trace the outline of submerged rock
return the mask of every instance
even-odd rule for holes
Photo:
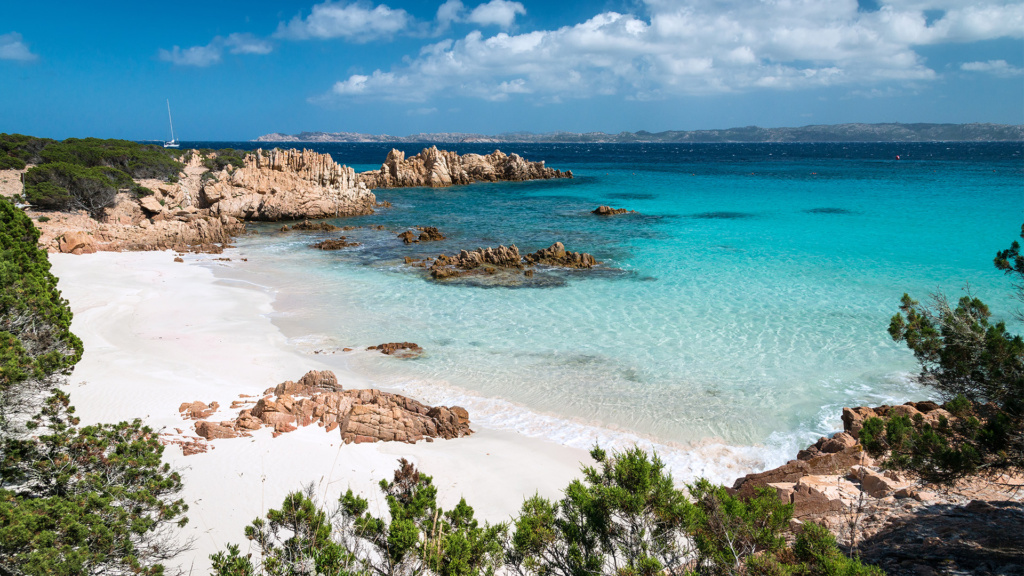
[[[423,354],[423,349],[415,343],[407,342],[399,343],[386,343],[367,347],[367,350],[377,350],[386,355],[393,355],[399,357],[414,357]]]
[[[324,250],[337,250],[346,247],[352,247],[361,245],[357,242],[348,242],[346,236],[342,236],[336,239],[330,239],[309,245],[309,247]]]
[[[632,213],[637,213],[632,210],[628,210],[624,208],[620,208],[616,209],[609,206],[603,205],[592,211],[592,214],[603,216],[619,215],[623,214]]]

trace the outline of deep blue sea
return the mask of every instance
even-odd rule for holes
[[[885,331],[904,291],[923,301],[938,291],[956,299],[968,288],[1014,328],[1012,285],[992,264],[993,255],[1019,237],[1024,216],[1024,144],[1020,143],[857,144],[443,145],[462,153],[514,152],[576,175],[572,180],[485,184],[439,189],[378,190],[376,195],[394,205],[371,216],[337,220],[336,225],[385,226],[385,231],[365,228],[344,233],[362,246],[334,252],[311,251],[307,244],[338,233],[279,233],[280,224],[254,225],[259,232],[236,242],[249,261],[237,271],[276,293],[274,320],[297,346],[307,351],[399,341],[414,341],[427,350],[421,358],[404,360],[369,353],[341,354],[329,357],[382,387],[405,392],[427,401],[464,404],[477,425],[516,431],[587,449],[596,442],[619,447],[640,441],[660,451],[682,480],[702,473],[724,481],[750,470],[780,464],[821,435],[840,429],[840,407],[936,398],[936,393],[915,383],[916,362],[905,346],[892,342]],[[527,253],[559,241],[571,250],[590,252],[603,264],[593,271],[541,271],[533,282],[516,287],[435,283],[403,259],[511,243]],[[359,171],[379,168],[391,144],[295,144],[326,153]],[[448,240],[405,246],[394,236],[412,226],[438,226]],[[589,213],[601,203],[640,213],[601,219]],[[255,143],[185,143],[186,146],[255,148]],[[397,145],[411,156],[426,145]]]

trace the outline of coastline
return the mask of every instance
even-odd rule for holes
[[[156,430],[190,429],[192,422],[183,420],[176,409],[183,402],[216,400],[226,405],[240,394],[256,394],[284,380],[296,380],[309,369],[333,369],[344,388],[368,387],[366,380],[295,349],[267,315],[273,311],[273,295],[259,287],[217,277],[208,264],[225,265],[202,255],[187,256],[184,264],[174,262],[174,253],[168,252],[109,252],[80,257],[68,254],[50,254],[52,271],[60,280],[59,287],[75,315],[71,330],[84,341],[86,351],[68,381],[68,391],[82,423],[111,422],[138,417]],[[239,543],[244,553],[252,550],[242,534],[245,526],[268,509],[279,505],[286,494],[312,482],[318,495],[328,504],[349,488],[369,499],[372,507],[384,507],[376,483],[391,476],[399,458],[407,458],[434,479],[442,506],[452,507],[464,496],[479,518],[493,522],[506,520],[519,509],[522,499],[537,493],[555,498],[589,459],[587,452],[506,431],[473,426],[477,433],[462,439],[415,444],[385,443],[342,445],[339,439],[311,426],[273,439],[269,428],[255,432],[251,438],[212,441],[208,452],[185,457],[178,446],[168,445],[164,458],[183,475],[190,520],[182,536],[195,538],[194,550],[175,560],[185,570],[208,570],[208,556],[230,542]],[[230,248],[222,257],[237,256]]]

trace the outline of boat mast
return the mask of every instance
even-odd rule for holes
[[[176,142],[173,129],[173,122],[171,117],[171,113],[169,105],[169,98],[167,101],[167,105],[170,127],[172,136],[171,141],[172,142]]]

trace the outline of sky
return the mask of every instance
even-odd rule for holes
[[[489,0],[267,2],[159,1],[142,2],[4,2],[0,15],[0,131],[58,138],[94,136],[141,140],[170,138],[165,100],[169,100],[180,140],[248,140],[270,132],[326,131],[402,135],[426,132],[601,132],[715,129],[754,125],[772,127],[863,122],[1024,124],[1024,0],[595,0],[578,2]]]

